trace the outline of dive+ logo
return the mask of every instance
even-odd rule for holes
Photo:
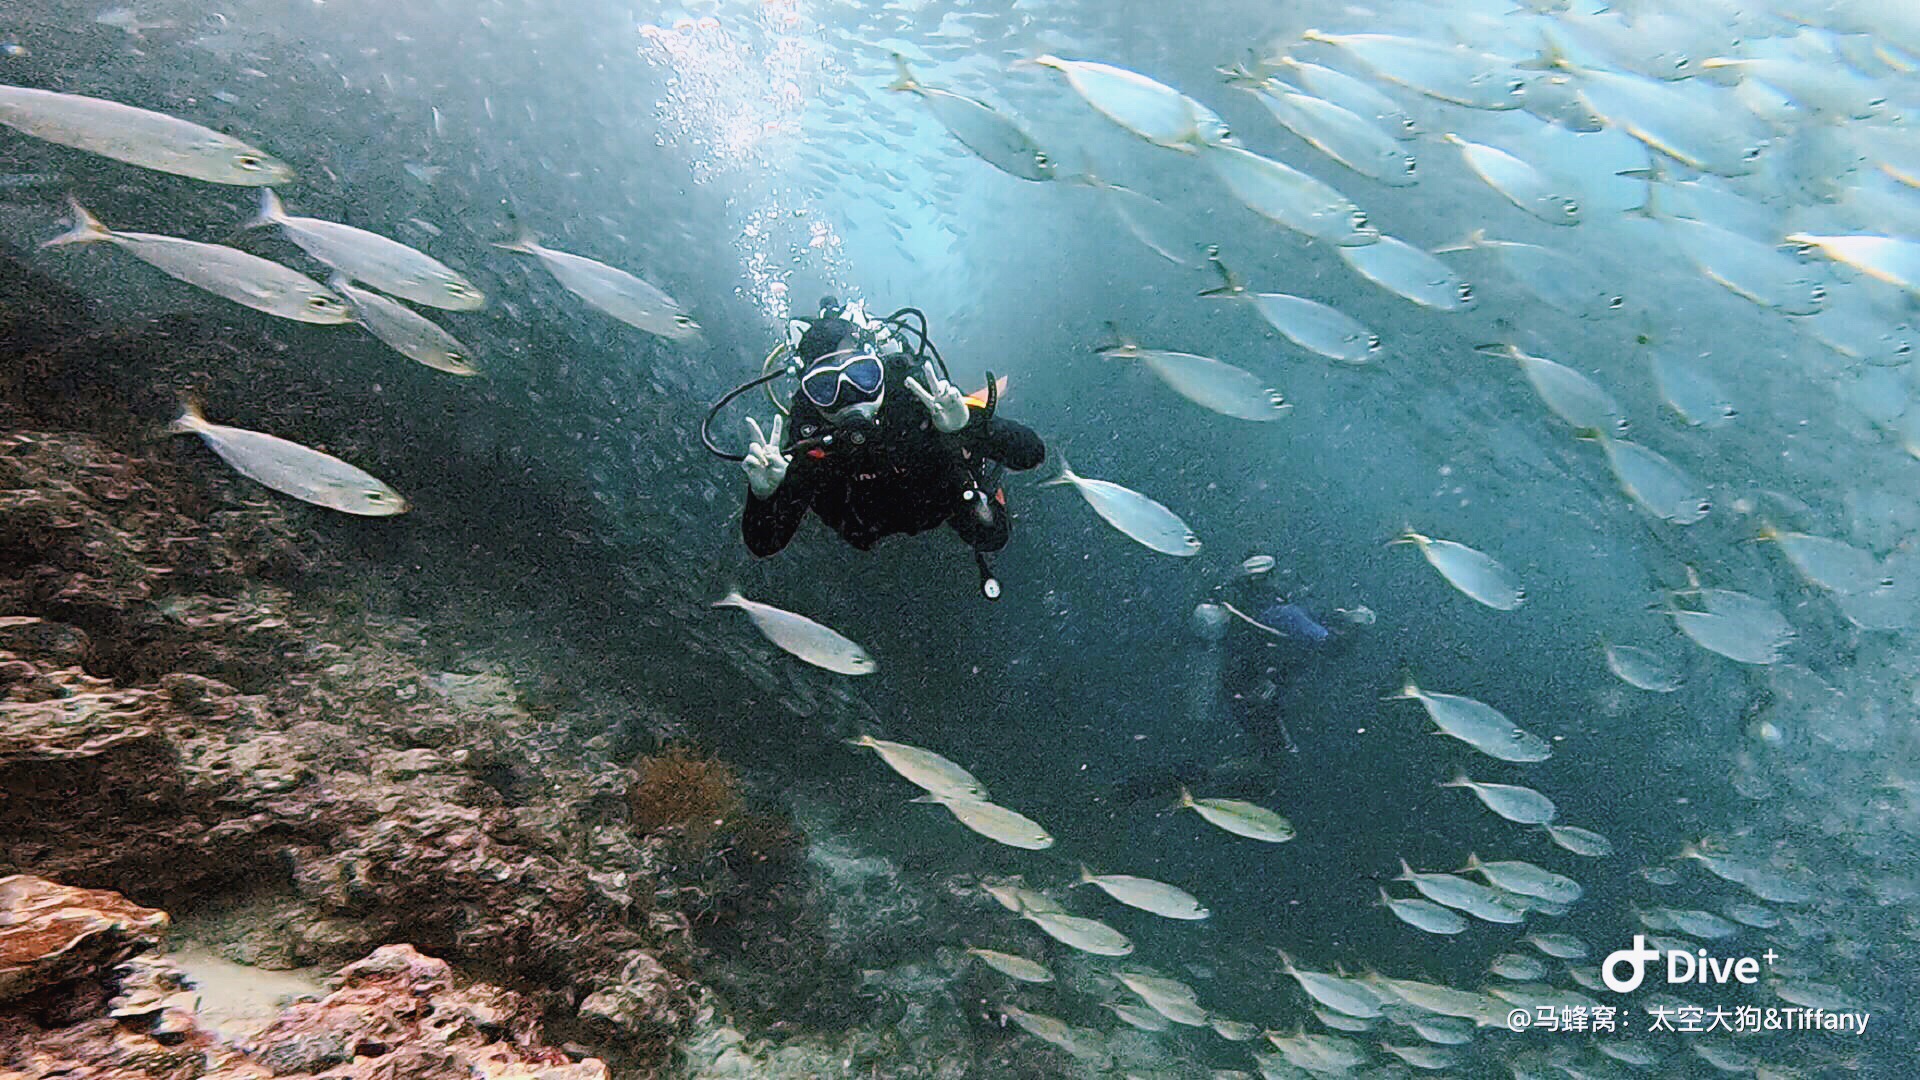
[[[1729,982],[1751,985],[1757,983],[1762,960],[1770,967],[1779,956],[1770,949],[1760,957],[1718,958],[1709,956],[1705,949],[1698,950],[1697,954],[1679,950],[1662,951],[1647,947],[1645,935],[1635,935],[1632,948],[1611,952],[1601,964],[1601,977],[1607,988],[1618,993],[1628,993],[1638,988],[1645,978],[1647,963],[1665,957],[1666,981],[1670,984],[1694,983],[1723,985]],[[1632,969],[1625,976],[1619,973],[1622,968]]]

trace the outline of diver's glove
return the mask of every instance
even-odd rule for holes
[[[910,376],[905,381],[905,386],[929,409],[934,426],[943,433],[957,432],[966,426],[970,417],[964,395],[951,383],[939,377],[931,361],[924,365],[925,385]]]
[[[771,422],[769,434],[763,434],[756,422],[750,417],[746,420],[752,432],[746,455],[742,463],[751,490],[758,499],[769,498],[786,478],[791,458],[781,451],[780,444],[783,432],[784,417],[777,417]]]

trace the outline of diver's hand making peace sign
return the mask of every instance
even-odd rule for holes
[[[789,456],[783,453],[780,446],[784,428],[784,417],[776,416],[770,425],[770,432],[764,435],[755,420],[748,416],[746,421],[752,432],[747,452],[742,464],[753,494],[760,499],[769,498],[785,479],[790,462]]]
[[[906,388],[920,399],[930,412],[934,426],[943,433],[957,432],[966,426],[970,417],[964,395],[951,383],[939,377],[932,362],[928,360],[923,369],[924,384],[909,376],[905,381]]]

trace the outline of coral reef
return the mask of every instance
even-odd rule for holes
[[[659,753],[642,757],[636,764],[634,777],[626,795],[632,827],[644,834],[672,830],[676,847],[684,851],[700,851],[742,811],[740,780],[731,765],[678,744]]]
[[[864,1075],[1017,1075],[988,1060],[969,1074],[963,1035],[980,1014],[939,1002],[942,1033],[900,1042],[906,998],[861,974],[909,963],[937,933],[921,915],[839,900],[832,862],[744,770],[688,747],[699,715],[615,674],[647,650],[688,649],[699,627],[654,617],[629,639],[617,567],[568,523],[588,517],[526,447],[500,440],[449,452],[449,440],[491,435],[499,410],[480,387],[459,424],[449,424],[411,387],[400,416],[374,380],[324,374],[265,331],[180,316],[102,329],[75,299],[0,256],[0,874],[38,874],[177,914],[199,947],[258,968],[334,967],[402,941],[515,992],[512,1012],[636,1076],[659,1075],[689,1032],[739,1030],[754,1060],[859,1061]],[[108,981],[68,980],[0,1027],[0,1074],[86,1060],[136,1076],[353,1069],[322,1054],[265,1062],[219,1042],[170,962],[135,954]],[[193,441],[160,435],[182,388],[204,389],[224,419],[315,443],[384,474],[420,479],[415,515],[374,526],[282,501],[218,465]],[[393,1016],[361,1010],[371,1028],[417,1034],[445,993],[401,972],[382,985]],[[132,915],[71,955],[114,955],[143,939]],[[524,1075],[547,1064],[509,1056],[503,1064],[458,1057],[480,1074]],[[126,1059],[67,1057],[68,1040],[111,1039]],[[437,1074],[395,1054],[391,1034],[369,1072]],[[322,1049],[343,1029],[314,1018],[303,1028]],[[468,1020],[482,1036],[520,1030],[511,1021]],[[925,1072],[897,1063],[904,1053],[940,1066]],[[672,740],[631,772],[619,763]],[[727,696],[721,676],[701,694]],[[809,696],[809,710],[843,706]]]
[[[185,468],[152,432],[170,406],[162,394],[122,390],[111,363],[141,354],[177,372],[234,358],[179,328],[92,331],[44,280],[11,281],[19,268],[0,258],[0,277],[20,287],[0,295],[0,323],[24,327],[3,343],[0,385],[0,874],[27,872],[121,892],[139,903],[185,912],[244,901],[248,929],[222,945],[228,956],[274,966],[342,963],[383,944],[407,941],[522,989],[553,1019],[591,1031],[632,1062],[664,1060],[669,1039],[699,1012],[689,923],[655,887],[651,856],[624,828],[622,771],[599,754],[559,750],[586,721],[530,706],[513,667],[446,673],[438,663],[474,664],[468,649],[440,659],[421,621],[384,616],[345,568],[366,530],[282,503],[222,469]]]
[[[596,1059],[577,1060],[543,1042],[536,1010],[528,999],[512,992],[458,977],[448,964],[402,944],[382,947],[338,971],[339,989],[318,1000],[297,1001],[241,1047],[201,1024],[193,980],[163,956],[146,955],[168,923],[165,913],[139,907],[108,891],[75,889],[38,878],[15,876],[0,883],[0,1075],[24,1078],[89,1075],[176,1080],[325,1076],[339,1080],[403,1076],[439,1080],[606,1080],[608,1069]],[[50,1016],[46,1001],[64,993],[65,1012]]]

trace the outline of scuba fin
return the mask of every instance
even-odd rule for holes
[[[1007,391],[1010,381],[1010,377],[1002,376],[992,382],[991,387],[984,387],[980,390],[966,396],[965,401],[969,406],[977,408],[984,408],[989,404],[989,399],[1004,395]]]

